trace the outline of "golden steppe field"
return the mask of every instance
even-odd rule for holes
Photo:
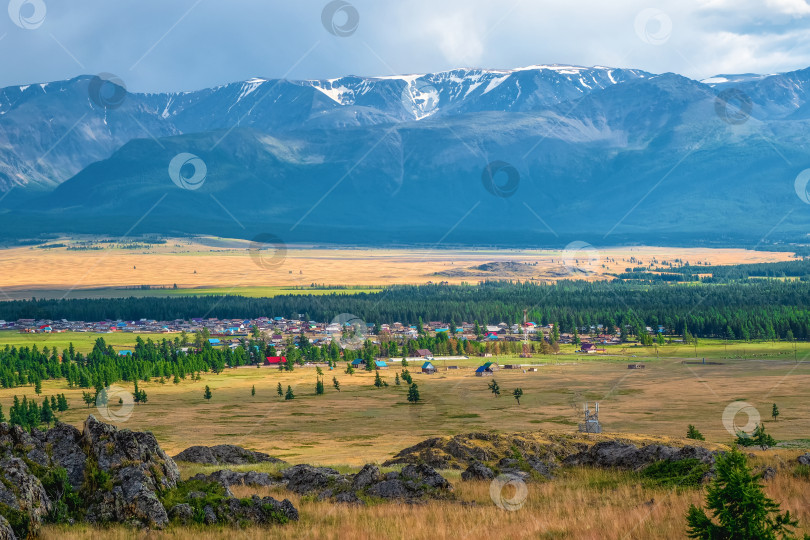
[[[732,344],[727,351],[720,343],[705,348],[719,365],[683,364],[691,349],[686,346],[662,348],[662,357],[647,356],[645,370],[628,370],[629,356],[594,358],[569,354],[533,358],[539,371],[501,370],[495,376],[503,392],[497,399],[487,390],[488,379],[472,375],[480,359],[436,361],[440,371],[434,375],[419,374],[418,363],[409,366],[424,402],[408,404],[405,386],[394,386],[395,368],[381,372],[389,388],[374,388],[372,374],[361,370],[350,376],[339,369],[325,371],[326,395],[316,396],[314,367],[299,367],[289,374],[269,367],[228,369],[220,375],[204,374],[201,381],[141,383],[150,398],[118,427],[152,431],[170,456],[194,444],[236,444],[275,455],[289,462],[334,466],[344,471],[355,471],[368,462],[382,463],[400,450],[430,437],[486,431],[574,434],[583,401],[600,401],[604,438],[683,443],[687,424],[695,424],[713,448],[733,440],[722,424],[724,409],[735,400],[753,404],[777,440],[793,441],[797,447],[754,452],[754,463],[774,465],[780,472],[766,491],[798,516],[806,531],[810,532],[810,479],[794,477],[789,466],[810,442],[810,418],[806,413],[810,368],[803,349],[796,363],[789,344]],[[414,506],[388,503],[359,508],[320,502],[279,490],[239,487],[236,495],[246,496],[254,492],[292,500],[301,511],[301,521],[274,528],[222,529],[175,527],[148,536],[166,538],[325,538],[684,538],[684,514],[690,503],[701,503],[702,490],[653,488],[642,484],[634,473],[571,468],[550,481],[530,484],[525,507],[513,513],[498,509],[490,499],[488,482],[461,482],[458,471],[443,471],[455,486],[456,502],[443,501]],[[43,382],[43,396],[64,391],[72,406],[61,419],[79,426],[90,412],[101,418],[99,410],[81,403],[81,390],[68,388],[62,380]],[[46,527],[43,538],[130,538],[136,533],[123,527],[105,528]],[[0,389],[0,401],[7,412],[14,394],[34,397],[33,388]],[[277,383],[294,388],[296,398],[287,402],[276,394]],[[181,468],[184,477],[217,468],[184,464]],[[509,394],[516,386],[525,390],[519,406]],[[778,422],[770,419],[771,404],[777,403],[781,412]],[[214,391],[210,403],[202,398],[206,384]],[[278,465],[253,465],[242,469],[271,470]],[[341,382],[340,393],[331,386],[333,375]],[[744,345],[752,358],[731,358],[742,354]],[[516,362],[516,358],[498,357],[500,363]],[[446,365],[459,365],[459,371],[444,369]],[[120,385],[131,392],[131,384]]]
[[[395,284],[409,284],[444,281],[458,283],[500,278],[545,281],[572,277],[564,264],[563,245],[560,250],[410,249],[331,248],[315,246],[285,246],[284,251],[251,251],[249,241],[212,238],[169,239],[165,245],[143,246],[139,249],[125,249],[117,244],[92,243],[98,250],[67,250],[91,239],[54,240],[48,244],[64,246],[49,248],[27,246],[2,249],[0,260],[0,298],[112,296],[139,292],[130,290],[116,294],[112,289],[144,286],[167,287],[165,294],[178,294],[184,289],[196,289],[202,293],[243,293],[259,288],[252,295],[272,295],[270,288],[306,287],[313,284],[368,287]],[[577,278],[600,279],[607,272],[621,272],[628,267],[679,260],[693,264],[731,264],[784,261],[793,258],[791,253],[726,249],[647,247],[606,247],[565,257],[568,265],[586,268],[592,275],[577,274]],[[533,265],[516,269],[500,268],[490,271],[469,270],[473,267],[493,263],[517,262]],[[154,289],[145,294],[162,294]],[[175,284],[181,291],[171,291]]]

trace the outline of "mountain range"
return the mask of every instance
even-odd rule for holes
[[[804,240],[810,225],[810,207],[794,185],[797,175],[810,166],[810,69],[771,75],[719,75],[699,82],[673,73],[653,74],[639,70],[555,65],[543,65],[511,70],[460,69],[436,74],[301,81],[257,79],[192,92],[152,94],[125,92],[122,81],[106,75],[0,89],[0,230],[11,239],[58,233],[135,234],[211,234],[249,238],[269,233],[285,241],[360,244],[502,244],[554,246],[575,239],[602,245],[627,242],[729,245]]]

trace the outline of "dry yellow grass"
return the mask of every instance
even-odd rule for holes
[[[204,375],[201,381],[184,380],[179,384],[151,382],[139,385],[148,392],[148,403],[135,406],[132,416],[118,426],[153,431],[164,448],[172,455],[194,444],[237,444],[275,455],[294,463],[344,464],[358,466],[370,461],[384,461],[398,451],[429,437],[479,431],[522,432],[540,430],[562,433],[573,433],[584,401],[601,401],[601,419],[608,434],[643,434],[651,436],[683,437],[688,424],[695,424],[710,442],[727,443],[732,438],[722,425],[722,414],[729,404],[740,399],[757,407],[763,419],[768,421],[772,402],[778,404],[782,414],[777,422],[768,422],[768,429],[779,441],[807,438],[810,433],[810,418],[806,413],[806,389],[810,383],[810,364],[785,361],[725,360],[723,365],[693,366],[674,360],[649,360],[646,370],[628,370],[625,362],[592,359],[559,365],[540,365],[538,373],[503,369],[496,376],[504,394],[496,399],[487,389],[488,379],[473,376],[474,358],[464,369],[439,372],[432,376],[418,373],[418,367],[410,367],[424,401],[417,405],[407,404],[405,386],[394,387],[394,369],[381,373],[391,386],[379,390],[373,386],[373,374],[361,371],[350,377],[341,369],[325,372],[326,395],[315,396],[315,368],[298,368],[290,374],[269,368],[239,368],[216,375]],[[80,425],[89,413],[99,414],[95,408],[85,408],[81,400],[82,389],[69,389],[64,381],[44,381],[43,395],[65,392],[73,408],[62,415],[64,421]],[[7,412],[14,395],[34,397],[33,388],[0,389],[0,401]],[[277,383],[293,386],[297,399],[288,402],[276,395]],[[517,386],[525,391],[519,407],[508,393]],[[202,398],[205,385],[212,387],[213,398],[209,404]],[[340,380],[342,392],[335,391],[330,383],[334,375]],[[133,385],[121,384],[130,392]],[[256,385],[256,397],[249,391]],[[555,360],[534,358],[538,362]]]
[[[600,540],[617,539],[683,539],[685,532],[685,514],[690,504],[703,505],[702,490],[675,490],[643,487],[633,475],[615,471],[571,469],[549,482],[529,484],[525,504],[517,512],[499,509],[491,500],[489,482],[463,482],[452,476],[457,501],[432,502],[421,505],[386,503],[363,507],[311,501],[280,489],[233,487],[234,494],[241,497],[256,494],[290,499],[300,511],[300,521],[273,528],[252,527],[240,530],[228,528],[172,527],[165,531],[142,535],[121,527],[109,529],[49,527],[44,530],[43,538],[65,540],[98,538],[121,539],[135,537],[208,540],[228,537],[249,540],[264,538],[295,539],[398,539],[423,540],[452,538],[473,540],[495,538],[516,539],[531,538]],[[766,492],[798,517],[806,531],[810,531],[810,489],[807,481],[796,479],[784,472],[767,484]],[[515,492],[504,490],[503,497],[512,498]]]
[[[59,290],[149,285],[168,286],[175,284],[182,288],[219,287],[238,289],[244,287],[308,285],[312,283],[339,285],[385,285],[433,281],[476,282],[478,277],[436,277],[435,272],[458,270],[490,262],[511,261],[537,264],[531,275],[501,276],[553,280],[561,275],[570,277],[563,267],[560,250],[447,250],[342,248],[338,249],[311,248],[290,246],[282,263],[268,268],[257,265],[247,250],[248,242],[232,240],[224,241],[170,239],[167,244],[144,250],[107,249],[100,251],[69,251],[65,248],[44,249],[20,247],[3,250],[0,259],[0,286],[11,298],[28,298],[37,290]],[[600,248],[598,264],[591,268],[596,274],[593,279],[606,272],[617,272],[638,264],[629,261],[632,257],[645,263],[679,258],[692,263],[730,264],[790,260],[791,254],[728,249],[650,247],[616,248]]]

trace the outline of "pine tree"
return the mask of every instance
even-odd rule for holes
[[[500,388],[496,380],[493,379],[491,383],[488,384],[488,389],[497,397],[501,396],[500,395]]]
[[[410,385],[408,393],[407,400],[412,403],[416,403],[420,400],[420,396],[417,385],[418,384],[414,383]]]
[[[255,396],[256,392],[255,387],[255,385],[253,385],[251,391],[251,396]]]
[[[54,419],[54,414],[49,401],[46,397],[43,401],[43,404],[40,410],[40,418],[41,422],[46,424],[49,428],[51,423]]]
[[[41,381],[38,377],[35,381],[35,392],[38,396],[39,395],[42,393],[42,386]]]
[[[355,371],[352,365],[349,363],[346,368],[345,373],[351,376],[352,375],[353,375]]]
[[[288,385],[287,390],[285,396],[285,400],[291,400],[295,398],[295,396],[291,387],[291,386]]]
[[[87,406],[89,408],[91,404],[96,400],[90,392],[84,392],[83,390],[82,395],[83,400]]]
[[[180,381],[180,379],[178,375],[176,373],[173,378],[173,384],[178,385],[179,385]]]
[[[689,538],[704,540],[727,539],[732,540],[771,540],[795,538],[791,530],[799,525],[788,511],[780,514],[780,504],[766,496],[756,474],[748,467],[745,455],[735,448],[727,453],[716,456],[715,468],[716,476],[708,488],[706,495],[706,510],[692,505],[686,515]],[[707,515],[707,509],[712,516]]]
[[[688,425],[686,438],[697,440],[706,440],[702,434],[695,426],[690,424]]]
[[[325,391],[324,386],[322,379],[318,378],[316,382],[316,395],[323,395]]]
[[[379,371],[377,371],[375,375],[375,377],[374,386],[378,388],[382,386],[383,382],[380,376]]]
[[[340,384],[336,377],[333,377],[333,385],[335,389],[339,392],[340,392]]]
[[[520,399],[523,395],[523,390],[520,388],[515,388],[512,393],[513,396],[516,400],[518,405],[520,405]]]
[[[399,375],[397,372],[395,375],[395,385],[399,386],[401,384],[400,381]]]
[[[772,407],[772,417],[774,421],[776,420],[780,413],[778,408],[776,404],[774,403]]]
[[[69,406],[65,395],[63,394],[58,394],[57,397],[57,409],[59,412],[63,412],[69,409]]]
[[[204,399],[209,400],[212,398],[212,392],[208,385],[205,386],[204,395]]]

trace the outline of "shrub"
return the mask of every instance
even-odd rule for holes
[[[642,478],[652,485],[663,487],[697,487],[701,485],[702,479],[711,467],[697,459],[683,459],[685,460],[673,461],[666,460],[655,462],[643,469],[640,474]]]

